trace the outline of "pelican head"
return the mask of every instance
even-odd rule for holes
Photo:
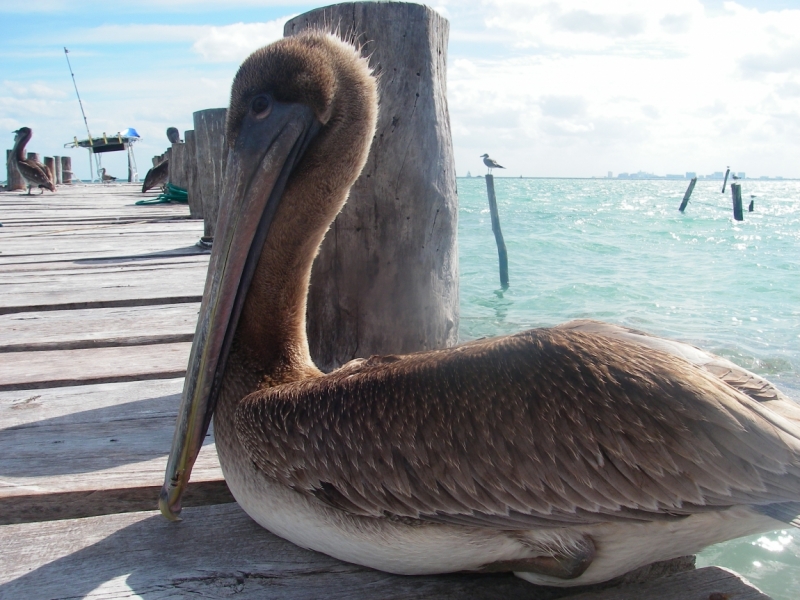
[[[173,444],[159,506],[166,518],[176,519],[180,511],[180,498],[212,417],[223,383],[227,360],[238,326],[240,339],[254,339],[248,360],[260,374],[277,370],[286,363],[307,365],[312,370],[305,335],[305,299],[311,266],[317,248],[366,161],[377,115],[377,88],[366,61],[351,46],[329,34],[310,32],[280,40],[253,53],[241,66],[233,81],[226,126],[226,137],[229,149],[217,230]],[[271,327],[263,318],[247,318],[251,315],[273,314],[288,306],[302,306]],[[270,284],[273,294],[248,294],[255,277],[258,291]],[[246,384],[251,392],[257,381]]]

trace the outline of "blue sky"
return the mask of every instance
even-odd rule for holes
[[[448,93],[458,175],[484,171],[478,156],[487,151],[508,168],[507,174],[533,176],[604,176],[607,172],[708,173],[730,166],[751,176],[800,176],[800,0],[726,1],[675,0],[657,3],[645,0],[442,0],[432,5],[451,21],[448,69]],[[62,149],[65,141],[86,136],[63,51],[67,46],[93,135],[135,127],[144,138],[135,150],[141,173],[166,146],[165,127],[191,128],[192,111],[226,105],[230,83],[239,63],[250,51],[282,35],[282,25],[288,17],[326,4],[259,0],[141,0],[135,3],[85,0],[0,0],[0,134],[26,124],[35,130],[30,149],[43,155],[72,154],[78,176],[88,176],[87,152]],[[125,176],[123,155],[103,158],[110,173]]]

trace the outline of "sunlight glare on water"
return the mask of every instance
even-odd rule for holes
[[[492,232],[484,178],[459,178],[460,340],[514,333],[531,327],[548,326],[578,318],[591,318],[632,327],[699,346],[765,376],[796,400],[800,399],[800,182],[743,180],[744,222],[733,221],[731,194],[722,194],[719,181],[698,181],[684,215],[677,211],[689,181],[673,180],[650,181],[498,178],[495,182],[501,226],[508,252],[510,288],[500,290],[497,250]],[[793,529],[727,542],[708,549],[698,557],[698,565],[714,564],[734,569],[777,600],[796,600],[800,586],[800,532]],[[755,211],[746,212],[752,194]]]

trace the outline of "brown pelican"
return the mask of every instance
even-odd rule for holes
[[[714,542],[782,527],[800,513],[800,409],[762,378],[691,346],[611,325],[586,321],[470,343],[449,349],[355,360],[326,375],[311,361],[306,336],[306,299],[312,262],[324,235],[364,165],[376,125],[376,85],[365,60],[352,47],[330,35],[314,32],[283,39],[254,53],[242,64],[233,83],[227,120],[228,162],[217,233],[160,504],[164,516],[177,520],[181,497],[213,414],[218,455],[227,482],[240,506],[258,523],[292,542],[355,563],[400,574],[509,570],[534,583],[566,586],[603,581],[645,564],[694,552]]]
[[[12,151],[12,155],[20,174],[28,189],[29,196],[33,187],[41,188],[41,195],[45,188],[54,193],[56,189],[49,172],[45,165],[35,159],[25,158],[25,148],[32,135],[32,130],[28,127],[22,127],[15,131],[15,144]]]
[[[105,183],[113,181],[116,181],[117,178],[113,176],[106,173],[106,169],[101,167],[98,171],[99,175],[100,173],[101,180],[104,184]]]
[[[495,159],[490,158],[488,154],[484,154],[480,156],[482,157],[484,163],[488,168],[490,174],[494,168],[499,168],[506,169],[494,160]]]
[[[167,181],[169,172],[169,160],[167,159],[150,169],[147,173],[144,180],[142,188],[142,194],[155,187],[165,185]]]

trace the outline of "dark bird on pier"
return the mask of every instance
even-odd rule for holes
[[[170,127],[166,129],[166,134],[170,143],[181,143],[179,130],[175,127]]]
[[[254,53],[241,66],[233,82],[226,135],[230,149],[216,235],[160,505],[163,515],[177,520],[183,492],[213,416],[216,447],[226,482],[240,506],[261,525],[296,544],[351,562],[394,573],[419,574],[461,571],[512,571],[533,583],[567,586],[604,581],[646,564],[696,552],[710,544],[800,522],[800,408],[763,378],[692,346],[614,325],[585,321],[472,342],[454,348],[355,360],[328,374],[322,373],[311,360],[306,335],[306,301],[312,264],[321,242],[365,164],[374,134],[378,107],[375,78],[355,48],[326,33],[310,32],[282,39]]]
[[[45,189],[53,192],[57,191],[49,171],[45,165],[35,159],[25,158],[25,148],[32,135],[32,130],[28,127],[22,127],[15,131],[15,142],[10,160],[14,160],[17,168],[24,182],[28,189],[28,195],[31,195],[31,188],[36,187],[41,189],[41,195]]]
[[[490,174],[494,168],[499,168],[506,169],[494,160],[495,159],[490,158],[488,154],[481,155],[484,163],[488,168]]]
[[[101,177],[101,182],[105,183],[118,180],[117,179],[117,178],[111,175],[107,174],[106,169],[101,167],[98,171]]]
[[[142,193],[159,186],[163,186],[167,184],[169,173],[169,160],[166,159],[148,171],[145,177],[142,188]]]

